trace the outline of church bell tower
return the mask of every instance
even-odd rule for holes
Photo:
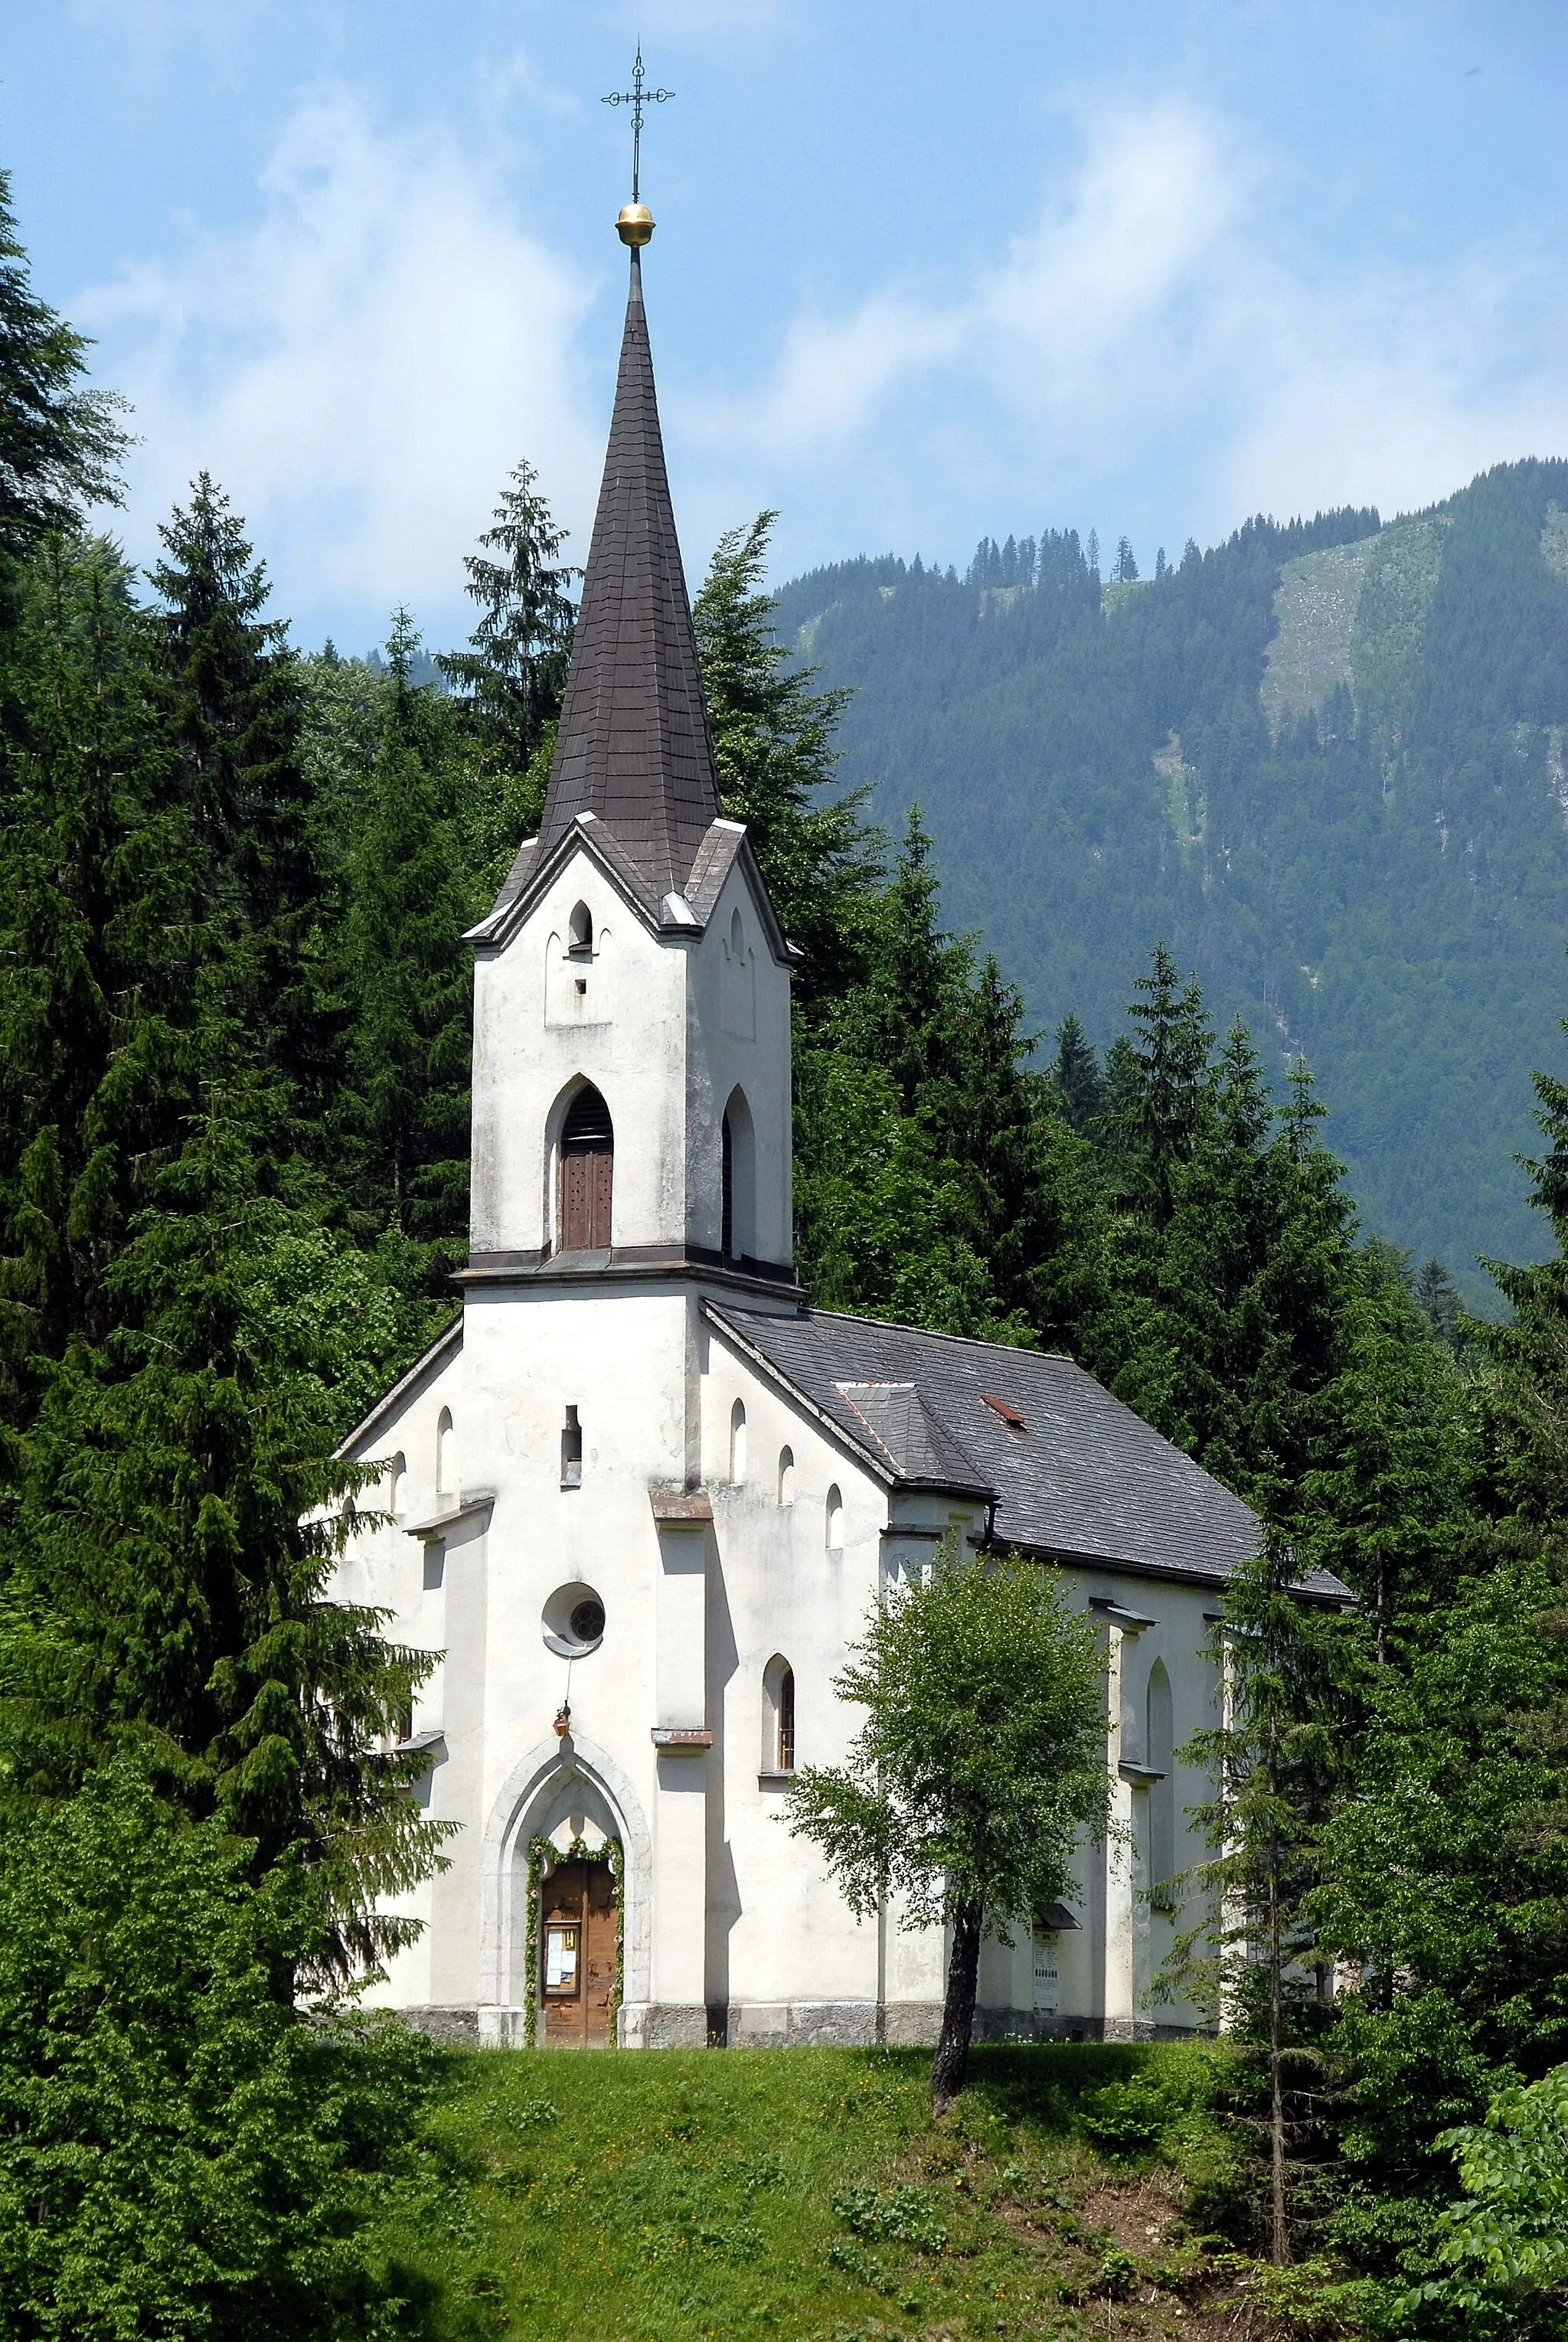
[[[724,819],[661,437],[640,271],[652,217],[636,201],[616,221],[630,258],[630,285],[609,441],[554,756],[539,835],[523,845],[494,910],[475,929],[471,1262],[467,1278],[613,1279],[685,1269],[793,1294],[789,983],[793,952],[780,928],[743,825]]]

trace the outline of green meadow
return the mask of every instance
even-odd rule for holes
[[[1200,2240],[1213,2221],[1235,2213],[1241,2167],[1221,2114],[1226,2054],[1206,2045],[992,2047],[975,2052],[972,2086],[940,2128],[930,2118],[928,2056],[828,2050],[620,2054],[456,2053],[423,2131],[418,2158],[383,2215],[379,2248],[426,2304],[437,2331],[457,2337],[595,2336],[604,2342],[664,2342],[750,2334],[846,2342],[888,2337],[1203,2334],[1215,2283],[1238,2264],[1209,2257]]]

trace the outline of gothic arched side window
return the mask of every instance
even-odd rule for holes
[[[1175,1785],[1174,1772],[1174,1706],[1171,1681],[1163,1661],[1156,1659],[1151,1671],[1146,1693],[1144,1764],[1162,1777],[1151,1783],[1149,1794],[1150,1838],[1148,1859],[1150,1885],[1159,1888],[1175,1876]]]
[[[779,1453],[777,1501],[781,1509],[792,1506],[794,1500],[795,1465],[792,1448],[786,1445]]]
[[[612,1116],[599,1090],[588,1084],[574,1097],[561,1135],[558,1213],[559,1248],[564,1252],[606,1248],[611,1246],[614,1141]]]
[[[444,1407],[440,1412],[436,1433],[436,1484],[438,1494],[454,1495],[457,1489],[456,1440],[453,1417],[450,1409]]]
[[[793,1669],[782,1656],[774,1655],[764,1673],[764,1725],[763,1771],[790,1773],[795,1768],[795,1683]]]
[[[825,1507],[825,1545],[829,1554],[842,1553],[844,1543],[844,1510],[842,1495],[837,1484],[833,1484],[828,1490]]]
[[[738,1396],[734,1403],[731,1416],[730,1446],[730,1480],[733,1485],[739,1486],[744,1482],[746,1475],[746,1415],[744,1402]]]
[[[756,1248],[755,1216],[754,1134],[750,1109],[743,1090],[737,1086],[729,1098],[723,1116],[721,1152],[721,1251],[727,1260],[753,1256]]]

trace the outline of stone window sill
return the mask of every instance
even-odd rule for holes
[[[761,1769],[757,1776],[759,1787],[764,1788],[786,1787],[793,1783],[796,1777],[794,1769]]]

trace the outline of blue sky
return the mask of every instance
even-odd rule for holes
[[[120,529],[135,558],[154,557],[156,523],[198,465],[210,466],[247,516],[300,640],[366,647],[401,599],[437,645],[465,633],[460,565],[511,463],[526,454],[583,553],[602,454],[624,281],[610,225],[628,172],[626,121],[598,100],[625,84],[639,30],[652,75],[677,91],[647,128],[644,189],[659,222],[645,278],[686,565],[695,577],[721,528],[777,505],[777,573],[866,550],[965,561],[978,535],[1068,525],[1131,536],[1141,560],[1225,533],[1249,513],[1375,501],[1387,514],[1439,497],[1493,461],[1568,451],[1568,15],[1564,0],[1360,1],[964,0],[0,0],[0,148],[40,291],[97,337],[97,378],[131,396],[140,435]]]

